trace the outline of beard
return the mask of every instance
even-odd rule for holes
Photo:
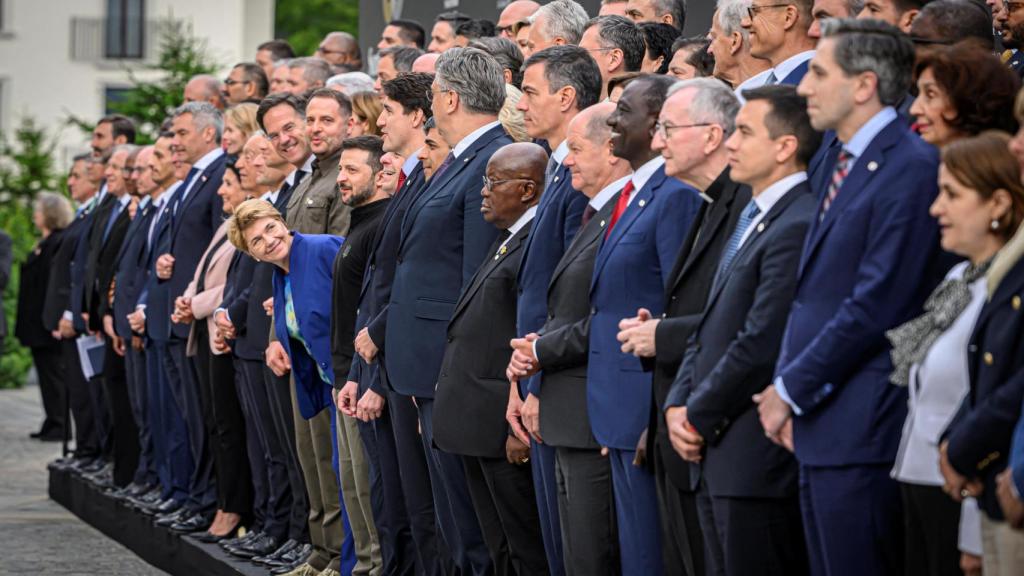
[[[373,193],[373,189],[372,185],[368,185],[357,191],[354,189],[347,199],[343,199],[342,202],[347,206],[354,208],[360,206],[372,197]]]

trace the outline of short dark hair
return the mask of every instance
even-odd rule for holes
[[[433,117],[431,117],[423,124],[423,130],[425,134],[431,130],[436,128],[436,123]]]
[[[990,51],[994,48],[991,14],[985,5],[972,0],[933,0],[925,5],[915,18],[911,26],[910,37],[915,44],[952,44],[968,40],[974,40]]]
[[[680,50],[691,50],[691,54],[685,59],[686,63],[694,67],[698,77],[712,77],[715,64],[715,60],[713,55],[708,52],[708,47],[710,42],[705,36],[694,36],[692,37],[681,37],[675,40],[671,48],[671,54],[669,60]]]
[[[381,158],[384,154],[383,145],[383,141],[381,137],[372,135],[363,135],[361,136],[347,138],[342,141],[340,150],[343,151],[352,149],[365,151],[368,153],[367,162],[371,169],[372,174],[375,175],[382,169]]]
[[[305,103],[305,108],[307,108],[314,98],[325,98],[335,101],[338,105],[343,115],[348,116],[352,116],[352,103],[350,97],[339,91],[329,88],[318,88],[309,93]]]
[[[602,88],[602,80],[600,70],[596,62],[587,50],[573,45],[550,46],[531,55],[524,64],[523,69],[539,64],[544,64],[544,77],[548,81],[550,91],[553,92],[567,86],[574,87],[576,94],[576,107],[579,112],[597,103],[600,99]]]
[[[263,68],[257,64],[252,62],[242,62],[235,65],[234,68],[241,68],[243,72],[244,80],[248,82],[252,82],[257,88],[257,97],[261,98],[269,92],[269,81]]]
[[[90,152],[81,153],[76,155],[72,157],[72,164],[79,162],[86,162],[91,163],[95,160]]]
[[[240,181],[241,179],[240,172],[237,166],[238,157],[236,156],[228,155],[225,164],[225,169],[232,172]]]
[[[443,12],[436,17],[435,22],[449,22],[454,31],[459,25],[472,19],[469,15],[455,10]]]
[[[669,65],[674,53],[673,47],[676,40],[681,34],[680,30],[669,24],[649,22],[638,23],[646,46],[647,57],[652,60],[662,57],[662,66],[654,72],[661,74],[667,73]]]
[[[686,18],[686,0],[655,0],[655,7],[663,13],[671,13],[677,28],[682,31],[685,26]]]
[[[120,136],[124,136],[129,144],[134,143],[136,138],[136,127],[134,121],[122,114],[110,114],[103,117],[97,122],[97,126],[101,124],[107,123],[111,124],[111,128],[112,138],[116,139]]]
[[[915,9],[919,10],[932,0],[894,0],[893,3],[897,9],[897,10],[904,11]]]
[[[264,120],[265,115],[272,109],[280,105],[285,105],[289,107],[302,118],[305,119],[305,109],[306,103],[305,99],[287,92],[281,93],[270,94],[261,101],[257,110],[257,122],[262,130],[266,131]]]
[[[463,36],[471,40],[495,36],[496,32],[496,27],[493,21],[483,19],[473,19],[458,25],[455,29],[456,36]]]
[[[257,48],[257,52],[265,50],[270,52],[273,61],[294,58],[295,54],[294,50],[288,41],[281,39],[275,39],[261,43]]]
[[[383,49],[379,52],[380,58],[387,57],[391,57],[395,68],[397,72],[411,72],[412,66],[416,59],[424,53],[421,49],[405,46],[393,46]]]
[[[428,119],[433,117],[431,100],[427,95],[431,88],[434,76],[428,73],[410,73],[399,73],[397,77],[382,84],[383,94],[389,99],[399,103],[406,115],[418,109],[423,112]]]
[[[877,78],[877,93],[881,104],[889,106],[896,105],[906,94],[910,86],[912,70],[915,59],[914,47],[909,38],[893,25],[878,20],[840,19],[829,19],[822,24],[822,39],[834,39],[834,58],[841,69],[848,77],[871,71]]]
[[[607,93],[609,97],[614,89],[620,86],[624,89],[634,80],[645,74],[636,70],[632,72],[626,72],[615,76],[609,79],[607,83]]]
[[[601,44],[606,47],[619,48],[623,53],[623,60],[626,71],[636,71],[641,69],[643,59],[646,49],[642,33],[637,25],[631,20],[622,16],[614,15],[596,17],[589,21],[583,31],[597,25]]]
[[[644,82],[651,84],[649,88],[643,92],[644,101],[652,113],[657,116],[668,96],[668,89],[679,80],[664,75],[645,73],[637,76],[629,83]]]
[[[743,97],[749,102],[760,100],[768,102],[770,110],[765,117],[765,125],[771,138],[775,139],[787,135],[795,136],[798,142],[796,156],[799,166],[806,168],[821,144],[822,134],[812,127],[808,113],[806,99],[798,94],[795,86],[785,85],[770,85],[743,91]]]
[[[413,20],[405,19],[392,19],[387,25],[399,28],[399,37],[406,42],[412,42],[421,49],[425,46],[425,39],[426,35],[424,29],[420,23]]]
[[[468,47],[479,49],[489,54],[496,59],[503,68],[511,71],[512,78],[510,83],[516,87],[521,89],[523,74],[523,54],[516,43],[506,38],[496,37],[483,37],[471,41]]]

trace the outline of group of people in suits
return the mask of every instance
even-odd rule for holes
[[[705,45],[714,66],[697,63],[682,42],[671,75],[643,68],[657,46],[649,22],[678,31],[686,19],[682,1],[605,1],[595,20],[574,0],[515,1],[503,10],[495,38],[480,39],[481,22],[447,12],[434,23],[429,57],[419,23],[395,19],[381,33],[382,63],[375,94],[350,95],[343,80],[324,88],[323,63],[279,59],[271,43],[260,46],[270,74],[243,63],[232,69],[233,84],[256,84],[228,108],[197,79],[150,146],[136,146],[133,121],[113,114],[96,124],[91,153],[76,157],[67,178],[72,204],[49,192],[36,198],[37,247],[23,264],[16,336],[33,351],[47,414],[41,437],[64,437],[64,403],[74,419],[75,454],[53,465],[82,475],[165,526],[287,575],[336,574],[1015,574],[1024,568],[1024,423],[1020,311],[1024,288],[1024,138],[1017,131],[1024,113],[1014,58],[994,55],[993,26],[1010,51],[1019,32],[1012,3],[967,1],[719,0]],[[88,381],[80,369],[79,337],[104,343],[102,374]],[[293,76],[294,92],[262,85],[280,69]],[[322,56],[351,49],[346,36],[331,36]]]

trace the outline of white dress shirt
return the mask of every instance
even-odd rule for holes
[[[633,184],[634,188],[628,200],[627,205],[631,204],[638,192],[642,189],[657,170],[665,165],[664,157],[658,155],[634,171],[630,178]]]
[[[206,169],[212,163],[225,154],[222,148],[218,147],[207,153],[192,165],[192,169],[196,170],[195,176],[193,177],[188,186],[183,192],[179,203],[184,202],[190,192],[194,189],[197,184],[200,173]]]
[[[596,211],[600,211],[614,195],[620,191],[625,187],[626,183],[630,181],[632,175],[627,175],[609,184],[594,196],[588,203]]]
[[[500,122],[496,120],[478,128],[465,137],[452,149],[452,153],[455,158],[459,157],[477,140],[487,132],[496,126],[500,126]]]
[[[780,199],[794,187],[801,183],[806,182],[808,178],[806,172],[800,171],[783,178],[769,186],[753,199],[759,210],[758,214],[753,218],[742,236],[737,249],[741,248],[757,226]]]

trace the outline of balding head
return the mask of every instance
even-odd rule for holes
[[[500,229],[508,229],[532,206],[537,204],[544,186],[544,176],[548,158],[547,153],[538,145],[527,142],[506,145],[493,154],[488,163],[486,170],[487,183],[481,191],[482,197],[481,211],[485,220]]]
[[[500,36],[514,41],[512,30],[514,24],[534,14],[540,8],[540,4],[531,0],[515,0],[507,5],[501,13],[496,27],[497,31]]]
[[[613,155],[610,142],[612,131],[607,119],[616,111],[616,104],[611,102],[603,102],[590,107],[579,113],[569,124],[567,133],[568,155],[562,163],[570,169],[573,187],[592,199],[605,188],[617,180],[629,174],[630,167],[628,162]]]
[[[435,73],[436,67],[436,62],[440,55],[437,53],[425,53],[417,58],[412,65],[411,72],[418,73]]]
[[[316,52],[316,56],[326,61],[332,65],[348,65],[357,68],[361,68],[361,52],[357,40],[352,34],[338,31],[328,33],[321,42]]]
[[[187,83],[185,87],[183,96],[186,103],[191,102],[207,102],[219,109],[223,110],[225,106],[222,94],[222,88],[221,81],[215,77],[207,74],[200,74],[192,77]]]

